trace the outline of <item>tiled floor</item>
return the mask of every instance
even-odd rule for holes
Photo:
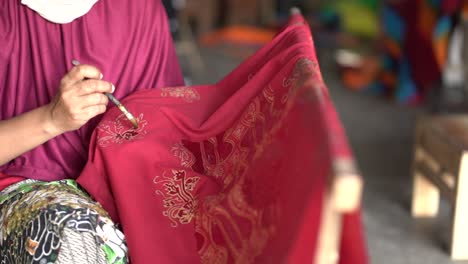
[[[449,229],[449,208],[446,203],[442,203],[440,215],[435,219],[429,220],[413,220],[410,216],[411,181],[410,174],[410,162],[412,154],[413,127],[415,118],[420,110],[412,108],[402,107],[373,96],[349,91],[343,88],[339,82],[335,70],[329,60],[331,56],[325,51],[319,53],[323,74],[346,129],[361,170],[366,182],[364,198],[364,221],[372,263],[381,264],[431,264],[468,263],[468,262],[451,262],[447,254],[447,245]],[[240,59],[227,56],[215,49],[202,51],[206,66],[203,75],[193,77],[193,84],[212,83],[220,79],[240,63]],[[182,65],[186,64],[182,58]]]

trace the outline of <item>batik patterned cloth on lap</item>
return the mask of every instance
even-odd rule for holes
[[[122,232],[118,230],[102,207],[81,190],[73,180],[68,180],[53,182],[42,182],[35,180],[25,180],[8,187],[0,192],[0,263],[4,264],[25,263],[99,263],[120,264],[127,263],[127,249]]]

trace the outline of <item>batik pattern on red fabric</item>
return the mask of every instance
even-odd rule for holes
[[[130,123],[128,119],[125,114],[121,114],[114,120],[103,120],[96,128],[104,135],[99,138],[98,144],[102,147],[105,147],[111,144],[121,144],[125,142],[143,139],[147,132],[145,128],[147,123],[142,114],[136,117],[136,120],[139,125],[138,129],[132,129],[134,128],[127,125]]]
[[[116,221],[122,224],[133,263],[144,263],[148,258],[160,263],[273,263],[282,262],[297,263],[304,260],[302,256],[313,259],[318,231],[322,200],[334,162],[344,159],[352,159],[345,136],[320,74],[309,29],[300,17],[294,17],[288,27],[270,44],[259,51],[218,84],[192,87],[179,87],[138,92],[123,100],[129,110],[146,121],[144,131],[133,130],[130,123],[119,121],[119,109],[111,108],[102,120],[103,127],[123,127],[115,134],[116,129],[97,129],[93,136],[88,163],[78,181],[97,199]],[[341,264],[361,264],[367,262],[362,235],[358,232],[351,238],[356,255],[341,260]],[[306,233],[305,245],[298,246],[295,240]],[[359,220],[349,226],[354,230],[362,230]],[[132,137],[120,136],[128,129]],[[130,138],[130,140],[115,140],[115,138]]]
[[[162,176],[156,176],[154,179],[154,183],[158,186],[155,192],[163,197],[163,202],[165,210],[163,211],[163,215],[167,217],[172,221],[171,226],[176,227],[180,224],[189,224],[195,216],[196,212],[198,209],[198,201],[192,193],[200,178],[198,177],[188,177],[185,170],[171,170],[168,177],[165,172]]]
[[[287,116],[293,101],[288,99],[294,97],[299,88],[303,87],[305,80],[316,72],[315,63],[309,59],[299,59],[291,75],[283,78],[282,82],[269,83],[246,109],[239,120],[223,134],[200,143],[200,150],[205,174],[214,176],[222,185],[221,193],[205,198],[195,220],[197,233],[201,238],[201,246],[199,252],[203,263],[254,263],[256,258],[262,253],[271,238],[277,232],[280,207],[275,199],[265,199],[269,202],[259,206],[252,203],[245,190],[251,188],[246,170],[259,158],[274,139],[276,133],[283,126],[283,119]],[[280,186],[274,184],[257,188],[267,192],[275,193],[279,191]],[[213,232],[216,228],[220,230],[221,235],[216,236]]]
[[[196,90],[190,87],[173,87],[171,88],[161,88],[161,97],[170,97],[181,98],[185,101],[189,103],[200,100],[200,96]]]

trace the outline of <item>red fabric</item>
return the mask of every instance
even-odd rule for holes
[[[16,176],[11,176],[0,172],[0,191],[11,185],[19,182],[25,179],[24,177]]]
[[[139,91],[122,101],[138,119],[140,126],[136,131],[115,107],[109,110],[93,134],[88,162],[78,182],[100,202],[116,222],[120,222],[126,235],[132,263],[311,263],[315,254],[323,196],[333,161],[352,159],[343,130],[320,75],[310,31],[300,16],[296,16],[282,33],[218,84],[192,87],[178,87]],[[342,264],[366,264],[367,260],[359,213],[345,217],[342,241]]]

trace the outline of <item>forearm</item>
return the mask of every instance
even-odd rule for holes
[[[50,115],[50,111],[48,109],[49,105],[47,105],[17,116],[11,119],[0,121],[0,165],[3,165],[24,153],[29,151],[55,137],[62,133],[53,126]]]

